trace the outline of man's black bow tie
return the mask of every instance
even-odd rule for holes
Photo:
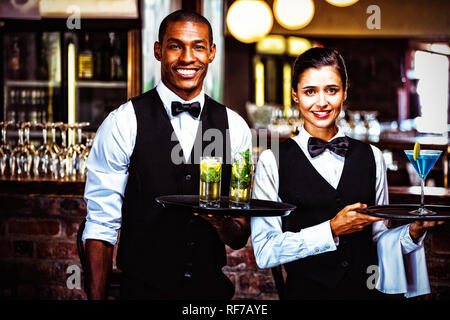
[[[177,101],[173,101],[171,104],[172,115],[175,116],[183,112],[188,112],[192,117],[197,118],[200,114],[201,110],[199,102],[188,103],[184,104],[182,103]]]
[[[325,151],[325,149],[328,149],[336,154],[340,156],[345,157],[348,150],[349,144],[347,137],[340,137],[336,138],[329,142],[326,142],[318,138],[314,137],[310,137],[308,143],[308,152],[313,158],[319,155]]]

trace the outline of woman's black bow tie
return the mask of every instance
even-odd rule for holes
[[[310,137],[308,141],[308,152],[313,158],[319,155],[325,151],[325,149],[329,149],[331,151],[340,156],[345,157],[348,150],[349,144],[347,137],[340,137],[336,138],[329,142],[326,142],[318,138],[314,137]]]
[[[200,114],[201,110],[199,102],[187,103],[183,104],[183,103],[177,101],[173,101],[171,104],[171,108],[172,114],[174,117],[183,112],[188,112],[192,117],[197,118]]]

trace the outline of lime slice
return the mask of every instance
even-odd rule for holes
[[[247,166],[247,163],[244,161],[237,161],[233,164],[232,168],[232,172],[235,177],[240,177],[242,173],[243,168]]]
[[[235,177],[239,177],[240,175],[239,170],[237,164],[238,163],[234,163],[232,167],[232,172]]]
[[[200,165],[200,168],[201,174],[206,174],[207,170],[207,164],[204,162],[203,161]]]
[[[209,168],[213,169],[215,171],[220,171],[221,167],[221,163],[214,159],[204,159],[200,164],[201,173],[202,173],[206,174]]]
[[[414,150],[413,157],[414,161],[417,161],[419,157],[420,153],[420,145],[417,141],[414,146]]]

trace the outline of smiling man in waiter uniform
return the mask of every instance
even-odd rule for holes
[[[201,216],[192,213],[161,209],[153,199],[158,196],[173,194],[198,194],[199,184],[199,152],[194,152],[195,146],[200,146],[204,152],[210,142],[200,140],[207,129],[220,130],[224,142],[221,146],[224,163],[222,170],[222,194],[227,193],[230,179],[230,159],[236,154],[251,148],[251,134],[248,126],[238,114],[213,100],[203,92],[203,81],[206,75],[208,66],[214,59],[216,50],[209,22],[202,16],[196,13],[179,10],[166,17],[161,24],[158,41],[154,46],[154,57],[161,62],[161,80],[157,87],[129,101],[115,110],[107,117],[98,130],[88,162],[88,172],[85,191],[88,215],[83,239],[86,243],[87,269],[87,294],[90,299],[105,299],[112,267],[113,247],[120,232],[117,260],[117,267],[123,271],[121,287],[121,299],[230,299],[234,293],[234,286],[221,270],[226,263],[225,243],[234,249],[242,248],[247,242],[250,232],[249,219]],[[175,164],[170,155],[180,145],[185,163]]]

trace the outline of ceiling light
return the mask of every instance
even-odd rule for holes
[[[354,4],[360,0],[326,0],[326,2],[335,6],[341,7],[345,7],[350,6]]]
[[[309,24],[313,18],[315,10],[314,4],[312,0],[275,0],[273,7],[274,14],[277,21],[281,26],[289,30],[295,30],[303,28]]]
[[[273,17],[270,8],[265,1],[257,0],[238,0],[232,4],[228,11],[226,19],[227,26],[231,34],[240,41],[246,43],[256,42],[263,38],[271,31],[273,24]]]
[[[296,37],[290,37],[287,39],[288,47],[288,54],[292,56],[297,56],[304,52],[312,47],[311,43],[308,39]]]
[[[285,36],[277,35],[269,35],[257,42],[256,47],[257,52],[261,53],[272,54],[284,54],[286,50],[286,41],[284,37]]]

